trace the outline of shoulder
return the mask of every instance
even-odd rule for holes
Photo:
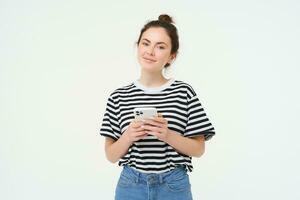
[[[109,97],[114,99],[118,97],[119,96],[121,95],[119,94],[125,94],[135,89],[135,85],[132,83],[134,82],[132,82],[116,88],[110,92]]]
[[[128,83],[130,84],[127,84],[123,86],[121,86],[115,89],[112,93],[116,94],[117,93],[122,93],[127,92],[131,90],[135,87],[133,83]]]
[[[196,93],[192,86],[188,82],[181,80],[175,80],[173,84],[175,86],[173,87],[179,88],[183,88],[187,93],[189,97],[196,96]]]

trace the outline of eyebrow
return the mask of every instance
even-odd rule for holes
[[[157,44],[166,44],[164,45],[169,46],[164,42],[157,42]],[[147,42],[151,43],[151,41],[145,38],[141,39],[144,40],[148,41]]]

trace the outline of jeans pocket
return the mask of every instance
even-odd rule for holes
[[[191,187],[188,175],[186,174],[181,175],[183,176],[177,177],[175,178],[177,179],[173,179],[165,181],[165,184],[168,189],[169,190],[173,192],[181,192],[190,190]]]
[[[121,173],[120,178],[119,177],[118,183],[117,185],[121,187],[127,187],[132,186],[136,184],[135,179],[133,177],[129,176],[126,174]]]

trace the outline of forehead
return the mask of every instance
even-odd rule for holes
[[[165,29],[160,27],[152,27],[148,29],[143,33],[141,40],[142,39],[146,39],[151,41],[149,42],[156,43],[163,42],[167,44],[170,44],[171,42],[171,40]]]

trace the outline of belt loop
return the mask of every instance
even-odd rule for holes
[[[159,178],[160,184],[164,183],[163,182],[163,177],[160,173]]]
[[[138,183],[139,182],[140,174],[141,173],[137,173],[136,176],[136,183]]]

